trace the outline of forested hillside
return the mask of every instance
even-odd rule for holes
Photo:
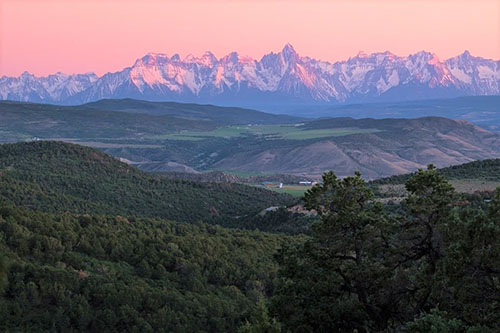
[[[236,224],[242,217],[255,215],[263,209],[272,206],[287,205],[296,201],[292,197],[255,187],[238,184],[206,183],[176,180],[152,176],[94,149],[60,142],[32,142],[26,143],[0,145],[0,200],[9,202],[32,209],[50,212],[65,212],[97,214],[128,215],[165,218],[183,222],[192,222],[203,221],[209,223]]]
[[[455,180],[474,179],[490,181],[500,181],[500,159],[487,159],[485,160],[475,161],[467,163],[438,169],[438,172],[448,179],[451,180]],[[403,184],[416,173],[414,173],[399,175],[378,179],[370,182],[374,184],[390,184],[392,185]]]
[[[308,232],[308,227],[286,222],[283,217],[294,216],[283,209],[263,216],[256,214],[268,206],[295,202],[291,198],[266,190],[239,184],[222,184],[172,180],[151,176],[94,149],[60,142],[32,142],[0,146],[0,291],[0,331],[40,331],[53,330],[110,331],[119,330],[156,331],[161,330],[181,332],[192,331],[209,332],[236,331],[246,321],[258,316],[260,303],[273,294],[277,265],[272,258],[282,243],[293,243],[306,236],[288,236],[223,228],[212,224],[218,223],[239,227],[274,230],[287,233]],[[178,222],[167,221],[159,218],[175,218]]]
[[[288,243],[295,241],[289,237],[247,231],[231,230],[204,224],[191,225],[154,219],[130,218],[92,215],[52,214],[29,211],[23,208],[0,204],[0,251],[3,261],[8,263],[8,282],[0,299],[0,331],[114,331],[225,332],[234,331],[252,316],[259,301],[273,293],[277,264],[271,259],[282,241]]]

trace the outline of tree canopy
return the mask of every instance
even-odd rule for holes
[[[497,332],[500,328],[500,219],[500,197],[498,193],[486,211],[472,209],[461,202],[450,184],[432,165],[426,170],[420,170],[406,182],[406,189],[410,194],[402,204],[402,214],[388,213],[381,204],[373,200],[373,195],[359,174],[339,180],[333,172],[323,175],[323,184],[314,187],[305,194],[304,199],[308,208],[317,210],[322,220],[313,227],[313,237],[299,245],[283,247],[277,255],[280,280],[271,304],[272,313],[291,331],[338,332],[368,332],[389,330],[412,331],[431,327],[445,327],[449,332],[477,330]]]

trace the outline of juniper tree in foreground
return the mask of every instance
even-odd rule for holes
[[[461,331],[499,329],[500,271],[500,194],[493,202],[488,212],[474,211],[458,199],[453,188],[432,165],[426,170],[420,170],[405,184],[409,194],[402,204],[404,213],[397,216],[386,213],[382,205],[373,200],[373,195],[359,174],[339,180],[332,171],[323,175],[323,184],[313,187],[303,198],[307,208],[316,210],[322,219],[314,226],[312,238],[301,245],[283,248],[276,256],[280,266],[280,279],[270,309],[282,322],[285,328],[294,331],[312,331],[316,332],[349,331],[369,332],[389,330],[406,331],[434,324],[462,327]]]

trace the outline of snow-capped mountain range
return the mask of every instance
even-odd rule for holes
[[[0,99],[61,104],[80,104],[105,98],[134,98],[158,101],[207,102],[223,104],[244,105],[274,103],[325,103],[398,100],[451,97],[463,95],[500,95],[500,60],[492,60],[471,56],[468,51],[442,62],[435,54],[422,51],[407,57],[399,57],[389,52],[368,54],[361,53],[345,61],[332,63],[299,56],[291,45],[287,44],[280,53],[270,53],[257,60],[242,56],[235,52],[218,59],[209,51],[200,57],[188,56],[182,59],[176,54],[170,57],[164,54],[150,53],[139,59],[132,66],[115,73],[108,73],[100,77],[92,73],[70,75],[59,73],[45,77],[36,77],[26,72],[18,77],[0,77]]]

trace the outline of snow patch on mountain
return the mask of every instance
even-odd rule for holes
[[[442,62],[435,54],[423,51],[404,57],[397,56],[388,51],[370,54],[361,52],[348,60],[332,63],[299,56],[291,44],[286,44],[281,52],[268,54],[257,60],[233,52],[219,59],[208,50],[200,57],[189,55],[182,59],[176,53],[172,57],[158,53],[149,53],[124,70],[98,77],[93,73],[68,75],[60,72],[46,77],[36,77],[26,72],[18,77],[0,77],[0,99],[69,104],[78,104],[105,98],[119,98],[128,97],[158,100],[221,101],[229,100],[239,102],[277,101],[334,102],[355,102],[361,99],[381,99],[396,88],[402,88],[406,94],[400,98],[407,99],[421,97],[420,91],[435,91],[438,96],[441,91],[453,92],[457,95],[500,95],[500,61],[474,57],[467,52]]]

